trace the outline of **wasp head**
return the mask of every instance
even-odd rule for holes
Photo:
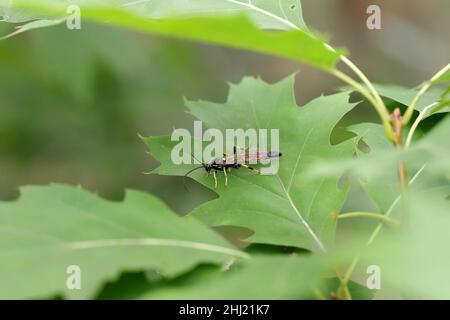
[[[209,173],[212,169],[212,164],[204,163],[202,163],[203,168]]]

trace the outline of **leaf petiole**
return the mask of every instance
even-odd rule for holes
[[[386,222],[391,224],[398,225],[400,224],[400,222],[383,214],[372,212],[350,212],[346,213],[340,214],[336,216],[336,219],[343,219],[355,217],[365,217],[377,219],[383,221],[381,222]]]
[[[448,71],[450,70],[450,64],[448,64],[440,70],[428,81],[424,84],[416,95],[413,99],[411,103],[408,107],[404,115],[402,124],[404,126],[408,124],[411,118],[416,105],[421,96],[429,89],[434,82]]]

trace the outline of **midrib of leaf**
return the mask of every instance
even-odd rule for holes
[[[275,176],[277,177],[285,195],[284,199],[288,201],[289,204],[298,217],[300,221],[316,243],[320,250],[326,253],[326,249],[321,239],[320,238],[314,231],[306,220],[302,215],[296,206],[292,199],[281,178],[278,173]],[[277,194],[272,191],[260,186],[262,188],[272,193]],[[260,125],[257,125],[257,128],[260,129]],[[295,169],[292,174],[295,175]],[[278,193],[277,196],[279,196]],[[256,118],[256,113],[255,116]]]
[[[116,247],[151,246],[180,247],[212,252],[224,254],[248,259],[250,256],[242,251],[205,243],[184,240],[180,240],[156,238],[125,238],[121,239],[110,239],[92,240],[69,242],[64,242],[57,245],[36,246],[25,248],[21,248],[17,250],[0,251],[0,256],[14,253],[19,251],[23,253],[22,251],[51,248],[53,249],[58,248],[69,251],[76,250],[85,250],[97,248]]]
[[[65,245],[64,247],[74,250],[108,247],[138,246],[162,246],[177,247],[190,248],[199,250],[208,251],[230,255],[237,256],[244,258],[249,258],[249,255],[241,251],[219,246],[198,242],[183,240],[166,239],[156,238],[129,238],[127,239],[113,239],[93,240],[72,242]]]
[[[60,201],[59,204],[72,208],[66,212],[70,214],[81,215],[86,219],[98,222],[102,226],[112,228],[119,232],[133,233],[139,235],[139,238],[128,238],[110,239],[90,240],[69,242],[64,239],[52,234],[47,234],[43,235],[29,229],[18,228],[11,226],[0,226],[0,229],[5,228],[16,233],[25,233],[32,234],[40,238],[50,238],[56,241],[54,245],[35,246],[27,249],[34,250],[41,248],[45,248],[49,247],[54,248],[62,247],[64,249],[75,250],[95,248],[108,247],[139,246],[163,246],[188,248],[219,253],[244,258],[249,258],[250,256],[241,251],[216,245],[186,240],[154,238],[148,238],[141,232],[135,229],[119,224],[112,220],[107,220],[79,208],[65,201]],[[0,256],[9,252],[0,250]],[[24,251],[22,247],[19,251]]]
[[[225,0],[225,1],[236,4],[244,6],[256,11],[257,11],[268,16],[285,24],[297,30],[301,30],[301,29],[291,22],[265,10],[255,6],[251,3],[251,0],[248,0],[248,3],[238,1],[234,0]],[[279,5],[280,1],[278,0]]]
[[[270,193],[284,200],[287,200],[289,204],[298,217],[300,221],[314,240],[321,251],[326,252],[326,249],[322,241],[319,237],[310,226],[298,209],[294,203],[289,193],[286,189],[279,175],[277,174],[275,175],[280,183],[284,193],[286,197],[282,197],[276,193],[260,185],[251,182],[245,181],[248,183],[264,190],[265,191]],[[243,180],[240,176],[234,175],[236,177]]]
[[[320,249],[321,251],[326,252],[326,249],[323,243],[316,233],[312,229],[308,223],[297,208],[292,199],[289,193],[286,189],[283,182],[278,174],[277,173],[277,177],[289,203],[292,208],[299,218],[301,222],[312,237]]]
[[[293,208],[296,213],[299,217],[301,221],[305,226],[308,231],[314,239],[319,247],[322,251],[326,252],[326,249],[323,243],[316,233],[315,233],[309,225],[306,220],[300,213],[293,202],[291,198],[289,193],[289,189],[285,189],[284,185],[280,177],[277,175],[282,186],[282,187],[286,194],[288,198],[290,204]],[[311,214],[311,210],[314,203],[316,197],[323,183],[323,179],[322,179],[311,200],[307,214],[308,218],[309,218]],[[292,182],[292,180],[295,175],[297,168],[298,160],[292,174],[292,178],[289,187],[290,189]],[[309,132],[313,131],[311,129]]]

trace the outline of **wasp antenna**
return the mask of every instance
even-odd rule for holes
[[[190,192],[189,191],[186,185],[186,179],[189,175],[191,173],[196,170],[203,168],[204,168],[204,165],[202,164],[203,165],[192,169],[189,171],[184,175],[183,176],[183,185],[186,190],[186,191]]]
[[[203,162],[198,159],[192,154],[191,153],[192,158],[197,161],[201,164],[202,164],[203,167]]]
[[[194,168],[187,172],[184,176],[184,177],[188,177],[189,174],[194,171],[205,167],[204,166],[203,163],[201,166]]]

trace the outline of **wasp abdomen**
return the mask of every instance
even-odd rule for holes
[[[267,156],[270,158],[272,158],[281,157],[282,155],[282,153],[280,152],[267,152]]]

